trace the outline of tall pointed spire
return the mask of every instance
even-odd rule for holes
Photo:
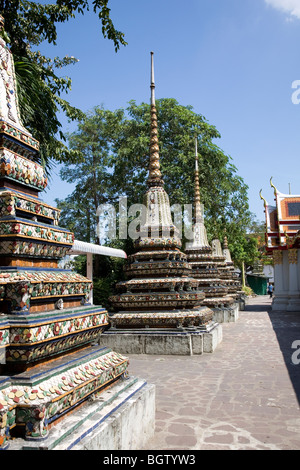
[[[200,194],[199,173],[199,169],[198,162],[199,164],[198,152],[197,143],[198,145],[197,135],[195,138],[195,156],[194,191],[194,204],[195,208],[194,213],[193,239],[193,241],[186,243],[186,250],[203,248],[210,249],[208,241],[206,229],[204,223],[203,211],[203,207],[201,204]]]
[[[163,186],[164,182],[163,182],[161,173],[160,168],[160,163],[158,137],[158,133],[157,114],[155,100],[155,93],[154,70],[154,62],[153,57],[154,53],[151,51],[151,81],[150,85],[151,91],[151,122],[150,145],[150,159],[149,170],[148,185],[149,187],[156,186]]]
[[[200,196],[199,172],[199,167],[198,163],[199,161],[198,156],[198,152],[197,143],[198,145],[197,135],[195,138],[195,185],[194,192],[195,212],[195,222],[200,222],[202,215],[201,205]]]
[[[33,138],[31,134],[24,126],[21,120],[17,92],[17,87],[13,57],[11,52],[5,41],[4,19],[0,14],[0,98],[0,111],[1,131],[9,135],[23,144],[29,146],[31,152],[35,153],[39,146],[39,143]],[[26,156],[32,156],[31,154]]]

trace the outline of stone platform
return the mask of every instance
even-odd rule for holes
[[[122,354],[141,354],[164,355],[200,355],[204,353],[211,353],[215,350],[222,340],[222,326],[215,322],[211,322],[211,324],[206,326],[205,330],[200,328],[172,329],[151,329],[151,333],[148,328],[142,329],[121,329],[111,328],[103,333],[99,338],[99,345],[116,349]]]
[[[240,304],[236,303],[231,306],[227,307],[218,307],[212,308],[213,312],[213,320],[219,323],[235,322],[238,320],[239,316],[239,305]]]

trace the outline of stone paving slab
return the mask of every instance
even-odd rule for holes
[[[291,349],[294,341],[299,340],[299,352],[298,356],[300,360],[300,313],[288,312],[272,312],[269,296],[258,296],[250,300],[244,311],[240,312],[239,319],[236,323],[223,323],[223,341],[213,353],[199,356],[163,356],[129,355],[130,361],[129,369],[131,374],[145,379],[156,386],[156,427],[154,436],[143,450],[300,450],[300,364],[295,364],[295,349]]]

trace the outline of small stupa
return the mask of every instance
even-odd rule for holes
[[[241,287],[241,283],[239,279],[239,275],[236,271],[233,263],[228,245],[227,236],[224,236],[223,249],[219,239],[215,238],[212,242],[212,252],[214,260],[217,264],[222,282],[226,285],[228,289],[228,293],[236,300],[236,302],[240,303],[240,299],[244,294]]]
[[[193,229],[193,240],[186,243],[185,251],[189,263],[192,268],[193,277],[199,279],[199,286],[206,296],[202,301],[202,305],[212,308],[214,312],[214,317],[219,322],[223,321],[227,318],[235,317],[237,313],[237,307],[235,304],[235,300],[232,296],[228,294],[228,287],[223,281],[220,275],[219,267],[212,254],[212,249],[208,241],[207,233],[204,221],[203,205],[201,204],[199,178],[199,167],[198,163],[199,159],[197,147],[197,136],[195,139],[195,168],[194,199],[195,213]]]
[[[211,308],[200,306],[205,294],[199,288],[199,281],[192,276],[192,270],[187,260],[187,256],[180,250],[182,244],[178,230],[172,221],[169,198],[165,190],[160,167],[157,115],[155,100],[155,93],[153,52],[151,52],[151,117],[150,158],[148,184],[148,189],[144,198],[144,206],[146,211],[145,222],[140,229],[139,237],[135,242],[136,252],[128,258],[128,263],[124,269],[128,280],[120,282],[116,286],[118,293],[109,299],[117,312],[109,316],[112,328],[106,332],[112,336],[119,332],[119,339],[122,331],[140,334],[139,340],[145,342],[150,335],[147,345],[149,352],[180,354],[180,347],[175,345],[175,338],[180,341],[183,339],[191,345],[189,329],[193,329],[195,334],[211,333],[213,329],[220,332],[219,327],[212,319],[213,313]],[[133,335],[126,344],[126,348],[130,348],[130,341],[133,342]],[[147,348],[144,344],[142,352],[147,352]],[[150,343],[156,345],[150,350]],[[170,347],[165,347],[167,342]]]
[[[88,300],[93,281],[73,272],[58,268],[58,261],[67,254],[74,242],[73,233],[59,227],[59,210],[44,203],[39,197],[39,192],[45,188],[47,181],[43,167],[36,162],[39,156],[39,144],[22,124],[19,112],[13,57],[4,40],[0,37],[0,263],[0,439],[0,449],[18,450],[29,449],[74,449],[85,436],[92,442],[92,435],[99,423],[99,412],[102,408],[101,420],[105,421],[106,403],[110,406],[110,415],[114,396],[124,392],[123,378],[128,375],[128,358],[107,348],[95,344],[108,323],[108,313],[104,308],[91,305]],[[112,387],[110,396],[102,399],[101,406],[97,400],[107,387]],[[137,379],[129,379],[125,388],[133,386],[131,396],[137,386]],[[0,27],[4,29],[4,20],[0,15]]]

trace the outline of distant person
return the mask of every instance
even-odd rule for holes
[[[271,299],[273,295],[273,289],[274,289],[272,284],[269,284],[268,289],[268,293],[270,297]]]

